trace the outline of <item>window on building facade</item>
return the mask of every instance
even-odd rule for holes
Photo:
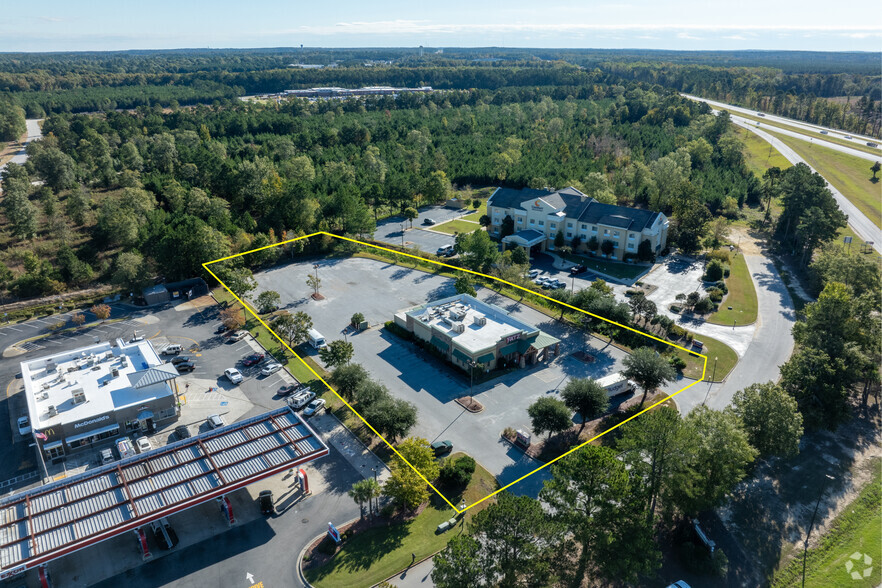
[[[581,224],[581,230],[586,230],[587,228],[587,224],[583,224],[585,223]]]
[[[556,227],[556,223],[550,223],[550,227],[551,229],[555,229]],[[541,221],[540,224],[542,224]]]
[[[614,249],[617,249],[619,247],[619,243],[618,242],[614,242],[613,245]]]
[[[629,250],[633,250],[634,249],[634,245],[633,243],[629,243],[627,247]]]
[[[61,445],[59,445],[54,447],[43,450],[45,454],[48,459],[54,459],[63,455],[63,449]]]
[[[597,232],[597,228],[596,226],[592,226],[591,229],[592,232],[595,233]]]
[[[567,238],[572,238],[572,234],[571,232],[567,232],[566,235]]]
[[[523,218],[519,218],[521,217],[517,218],[517,224],[523,224]]]
[[[628,237],[630,241],[631,240],[635,239],[635,234],[631,233],[630,233]]]
[[[573,223],[569,222],[568,221],[567,226],[568,228],[572,228],[573,227]]]
[[[539,226],[544,226],[544,222],[545,221],[541,220],[538,222]]]
[[[535,225],[535,219],[530,219],[529,224],[533,225],[534,223]]]
[[[613,236],[617,238],[619,237],[619,233],[618,231],[614,231]]]
[[[610,234],[609,231],[610,230],[604,229],[604,236],[608,236]]]

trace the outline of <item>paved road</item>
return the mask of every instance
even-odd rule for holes
[[[25,151],[27,144],[34,140],[42,138],[40,122],[44,119],[27,119],[26,122],[27,132],[27,136],[20,150],[11,158],[10,162],[22,165],[27,161],[27,155]],[[5,164],[0,167],[0,175],[6,166]]]
[[[872,137],[850,133],[841,130],[808,123],[771,114],[764,113],[764,118],[768,121],[774,122],[792,127],[814,132],[818,132],[825,130],[832,134],[831,136],[846,140],[853,140],[862,144],[869,142],[880,143],[880,140]],[[758,115],[758,111],[740,107],[687,94],[680,94],[685,98],[706,103],[716,109],[726,110],[731,114],[741,113],[756,117]],[[846,135],[853,139],[845,139]],[[882,155],[882,149],[880,149],[880,155]],[[801,136],[805,139],[805,134]]]
[[[828,182],[827,185],[841,209],[848,217],[848,223],[861,238],[866,241],[872,241],[874,249],[882,254],[882,231],[847,198]],[[749,130],[771,144],[789,161],[793,164],[802,163],[808,164],[794,151],[780,140],[752,124],[747,124],[736,121],[732,121],[738,125]]]
[[[677,401],[682,413],[687,413],[700,404],[705,403],[713,409],[722,409],[730,404],[735,392],[752,384],[779,380],[779,367],[789,359],[794,346],[791,330],[795,320],[795,312],[792,300],[774,266],[761,250],[745,254],[745,260],[756,287],[758,299],[758,318],[752,340],[740,360],[724,383],[713,385],[701,383],[678,396]],[[708,365],[708,370],[712,370],[712,359]]]

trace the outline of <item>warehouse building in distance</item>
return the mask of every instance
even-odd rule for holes
[[[103,440],[140,431],[152,431],[158,422],[178,416],[176,379],[178,374],[174,366],[164,363],[149,341],[127,343],[118,339],[115,344],[106,342],[23,362],[20,366],[33,434],[46,460],[54,460]]]
[[[481,301],[467,294],[459,294],[396,313],[394,319],[398,326],[414,334],[416,338],[434,347],[449,361],[457,367],[468,370],[470,365],[488,371],[496,368],[514,365],[524,367],[557,355],[560,341],[535,327],[516,319],[499,307]]]

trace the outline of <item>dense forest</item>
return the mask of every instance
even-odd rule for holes
[[[714,117],[705,105],[689,101],[661,88],[594,85],[585,87],[507,88],[497,91],[455,91],[364,100],[246,104],[238,101],[166,112],[157,107],[89,116],[64,114],[50,116],[43,124],[44,140],[31,143],[26,167],[10,165],[3,180],[7,246],[0,260],[16,271],[6,286],[17,296],[34,296],[109,278],[131,285],[157,273],[174,279],[199,273],[201,261],[273,242],[282,236],[321,229],[359,234],[371,232],[378,217],[446,198],[451,185],[574,186],[601,200],[648,207],[674,215],[670,241],[688,252],[696,250],[712,215],[736,216],[740,206],[761,200],[761,184],[744,166],[740,147],[725,116]],[[34,236],[39,240],[40,267],[26,264]]]
[[[207,103],[244,94],[257,94],[322,85],[359,86],[381,84],[401,86],[430,85],[439,89],[497,89],[505,87],[611,84],[640,81],[858,133],[879,135],[881,79],[878,69],[878,54],[801,52],[717,52],[577,50],[537,50],[493,48],[426,50],[424,55],[417,49],[376,49],[326,50],[290,48],[255,50],[140,51],[99,53],[0,54],[0,94],[25,109],[29,118],[55,112],[85,112],[134,108],[139,106]],[[297,69],[289,66],[299,63],[335,65],[324,69]]]

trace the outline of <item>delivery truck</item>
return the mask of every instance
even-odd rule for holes
[[[628,393],[632,393],[637,389],[637,385],[626,377],[621,371],[601,378],[596,380],[599,385],[606,389],[609,397],[611,398],[618,395]]]

